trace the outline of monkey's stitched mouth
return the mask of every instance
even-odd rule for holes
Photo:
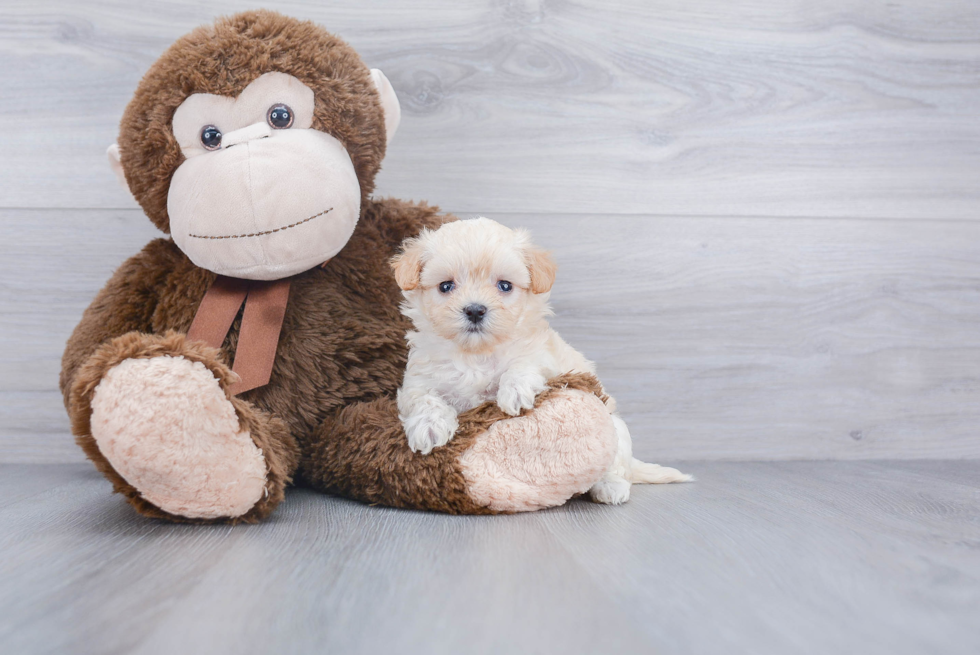
[[[219,240],[217,239],[234,239],[256,237],[270,234],[286,230],[306,223],[326,214],[334,208],[328,208],[328,209],[302,220],[289,225],[284,226],[269,230],[247,234],[231,235],[222,235],[216,236],[189,234],[188,236],[192,238]]]

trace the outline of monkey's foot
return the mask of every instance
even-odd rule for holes
[[[68,407],[76,440],[95,465],[138,512],[147,516],[185,522],[255,522],[269,515],[282,499],[298,463],[299,449],[284,422],[239,397],[230,395],[228,389],[237,379],[218,350],[187,339],[185,335],[170,331],[162,335],[130,332],[102,344],[77,371],[70,387]]]
[[[107,371],[95,390],[92,402],[91,433],[100,451],[116,471],[146,500],[166,512],[180,517],[206,519],[242,516],[258,503],[265,493],[267,468],[263,454],[240,423],[234,407],[212,372],[202,363],[175,356],[167,355],[149,358],[126,359]]]
[[[597,395],[589,391],[553,384],[552,388],[540,396],[533,411],[519,417],[497,421],[459,458],[469,494],[476,503],[496,511],[508,512],[527,511],[560,505],[573,496],[588,491],[603,475],[612,462],[616,452],[617,436],[608,409]]]

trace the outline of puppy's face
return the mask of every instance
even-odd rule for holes
[[[541,318],[546,310],[547,293],[552,285],[556,268],[548,253],[532,245],[525,230],[512,230],[488,218],[446,223],[436,231],[425,231],[417,238],[406,241],[403,252],[394,258],[392,265],[399,285],[405,293],[407,312],[420,330],[429,330],[456,343],[461,349],[471,352],[487,351],[514,337],[528,320]]]

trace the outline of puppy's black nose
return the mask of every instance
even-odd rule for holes
[[[468,304],[463,310],[469,321],[475,324],[480,323],[483,319],[487,311],[487,306],[480,304]]]

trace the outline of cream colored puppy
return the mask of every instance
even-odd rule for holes
[[[448,223],[433,232],[428,230],[403,244],[403,251],[392,260],[392,267],[405,299],[400,308],[413,322],[417,331],[408,333],[409,353],[405,379],[396,399],[411,450],[425,454],[449,442],[456,430],[458,413],[495,400],[503,411],[513,416],[533,406],[536,395],[545,390],[548,378],[567,372],[596,373],[594,364],[568,345],[549,325],[547,319],[552,314],[548,302],[557,267],[548,253],[532,245],[527,231],[510,229],[487,218]],[[629,500],[631,483],[662,483],[686,481],[692,477],[671,468],[641,462],[633,458],[630,432],[620,416],[612,414],[618,437],[618,451],[612,467],[589,492],[595,501],[617,504]],[[611,414],[616,404],[610,399]]]

